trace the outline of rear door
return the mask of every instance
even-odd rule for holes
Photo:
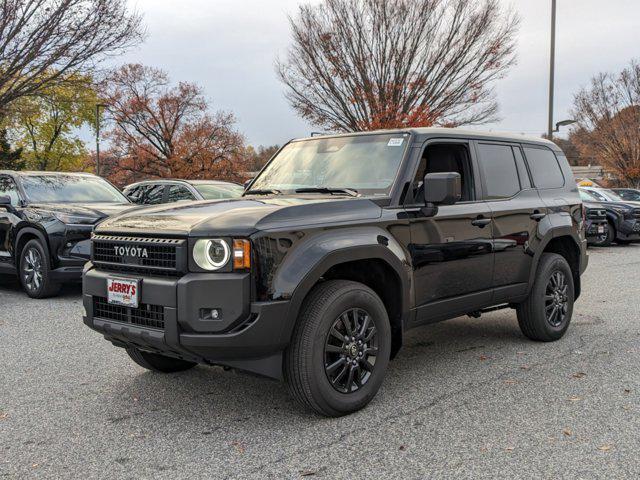
[[[478,155],[481,173],[483,197],[492,213],[494,254],[493,284],[494,290],[493,302],[500,302],[526,292],[533,258],[531,244],[537,241],[538,222],[543,221],[546,216],[547,208],[533,187],[520,145],[516,143],[475,141],[475,147]]]

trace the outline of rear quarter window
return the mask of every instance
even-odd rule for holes
[[[524,147],[524,151],[535,186],[540,189],[544,189],[559,188],[565,186],[565,180],[558,160],[554,152],[546,148],[542,148]]]

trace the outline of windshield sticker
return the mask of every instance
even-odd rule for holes
[[[404,139],[402,138],[391,138],[388,143],[388,146],[391,147],[398,147],[403,145]]]

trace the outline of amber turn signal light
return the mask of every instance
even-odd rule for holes
[[[233,264],[234,270],[250,269],[251,265],[251,245],[249,240],[245,239],[233,239]]]

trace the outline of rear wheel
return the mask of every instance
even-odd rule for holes
[[[56,295],[60,289],[60,284],[51,280],[51,267],[50,258],[46,247],[41,244],[39,240],[35,239],[28,241],[20,253],[19,270],[20,280],[24,290],[30,297],[40,299]]]
[[[517,306],[517,315],[520,328],[524,335],[533,340],[549,342],[560,339],[565,333],[571,321],[574,301],[574,286],[572,272],[565,258],[557,254],[551,253],[543,253],[539,263],[533,288],[527,300]]]
[[[320,284],[313,289],[303,304],[291,344],[285,354],[285,379],[292,396],[301,404],[322,415],[336,417],[359,410],[368,404],[381,386],[389,360],[391,347],[391,332],[387,312],[380,298],[367,286],[352,281],[332,280]]]
[[[184,360],[169,357],[154,353],[142,351],[134,347],[130,347],[126,349],[126,351],[133,361],[142,367],[153,371],[165,373],[172,373],[184,371],[192,368],[197,365],[196,363]]]

